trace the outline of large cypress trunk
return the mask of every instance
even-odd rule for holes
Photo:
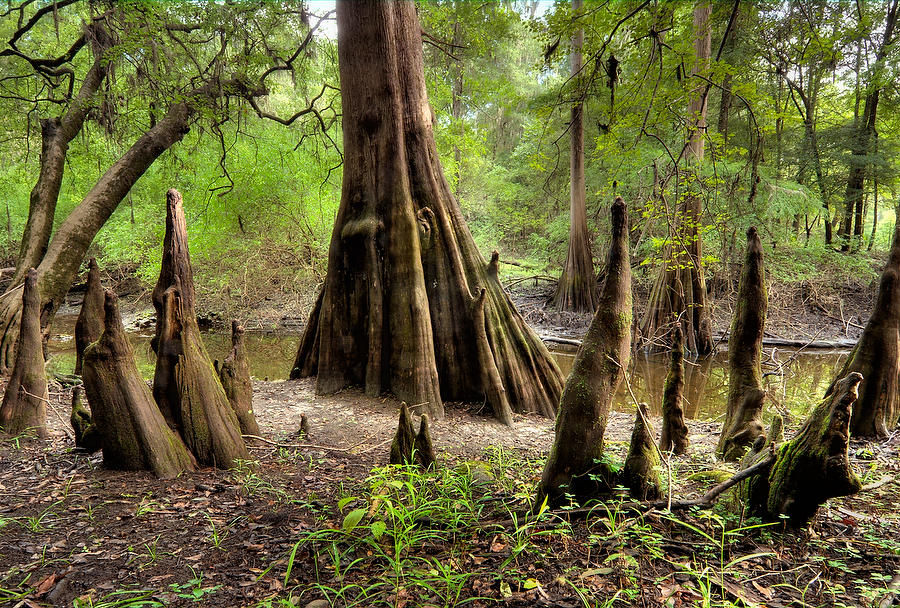
[[[96,259],[90,258],[86,292],[75,326],[76,361],[74,373],[79,376],[82,372],[83,354],[87,346],[98,339],[104,330],[104,292],[101,282],[99,270]]]
[[[554,415],[562,382],[560,372],[543,344],[519,316],[497,278],[497,256],[488,265],[477,249],[443,173],[434,143],[432,115],[425,89],[421,32],[413,2],[338,2],[338,37],[343,111],[344,171],[342,197],[331,241],[328,272],[322,295],[311,315],[291,378],[317,374],[317,393],[332,393],[351,385],[362,386],[371,396],[389,392],[437,418],[443,415],[443,400],[486,400],[501,417],[505,401],[513,411]]]
[[[99,435],[105,465],[109,468],[123,470],[150,470],[163,479],[173,477],[184,471],[195,469],[194,460],[179,436],[169,428],[153,400],[150,390],[141,377],[134,360],[134,354],[124,330],[118,308],[116,295],[111,291],[106,291],[104,305],[105,329],[99,340],[86,349],[84,365],[84,384],[91,410],[93,425]]]
[[[746,253],[729,338],[728,367],[728,394],[726,406],[726,416],[716,450],[725,460],[737,461],[763,431],[762,416],[765,394],[762,383],[761,362],[762,343],[767,307],[767,293],[765,283],[762,248],[756,228],[752,227],[747,231]]]
[[[568,494],[579,502],[601,495],[616,485],[611,473],[602,463],[604,434],[611,404],[618,386],[624,377],[630,357],[632,308],[631,279],[626,208],[621,198],[617,198],[612,207],[612,238],[606,266],[607,276],[600,293],[597,311],[576,355],[571,374],[565,384],[556,421],[554,442],[544,467],[535,505],[540,506],[545,500],[552,506],[559,506]]]
[[[580,99],[582,92],[579,88],[575,93],[580,97],[571,110],[570,134],[570,223],[567,256],[554,298],[554,305],[560,311],[594,312],[597,298],[589,231],[587,225],[585,172],[584,161],[584,143],[583,104]],[[579,83],[582,63],[583,28],[579,28],[572,39],[571,76],[574,81]],[[579,18],[583,4],[583,0],[572,0],[573,13]]]
[[[186,225],[180,192],[172,188],[167,193],[166,230],[160,276],[151,296],[157,315],[156,333],[151,345],[158,356],[153,385],[153,395],[168,424],[177,430],[200,464],[225,468],[233,467],[236,459],[247,459],[249,455],[241,436],[239,422],[227,398],[202,341],[194,310],[194,288],[188,248]]]
[[[40,320],[40,298],[37,286],[37,272],[31,268],[26,276],[22,294],[21,329],[18,336],[17,353],[13,369],[0,408],[0,427],[9,435],[25,434],[43,438],[47,437],[46,422],[49,393],[45,371]]]
[[[852,411],[850,429],[851,435],[865,437],[884,437],[897,424],[900,413],[898,379],[900,372],[900,288],[900,208],[898,208],[897,221],[888,260],[882,273],[874,309],[859,340],[829,388],[825,395],[833,394],[839,379],[852,372],[858,372],[863,375],[858,388],[859,397]]]

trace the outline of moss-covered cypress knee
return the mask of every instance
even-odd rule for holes
[[[686,453],[689,445],[688,429],[684,419],[683,403],[684,379],[683,346],[681,327],[675,326],[672,345],[670,353],[670,362],[668,374],[665,381],[662,408],[662,426],[659,444],[660,451],[670,451],[677,456]]]
[[[569,495],[580,503],[604,493],[617,483],[603,460],[603,438],[611,404],[618,386],[624,377],[630,356],[632,301],[626,206],[620,197],[611,207],[612,238],[607,259],[607,278],[600,293],[597,310],[586,335],[576,354],[572,371],[565,385],[556,422],[554,442],[544,468],[537,494],[536,507],[545,501],[552,506],[562,504]]]
[[[762,415],[765,397],[760,366],[762,343],[767,307],[767,295],[761,242],[756,229],[752,227],[747,230],[746,254],[741,276],[737,301],[730,329],[728,359],[728,394],[725,419],[717,447],[718,454],[726,460],[737,461],[763,432]]]
[[[661,496],[661,486],[659,478],[659,469],[661,462],[653,437],[649,422],[647,404],[639,403],[637,409],[629,450],[621,476],[621,484],[629,488],[631,496],[639,500],[655,500]]]
[[[252,384],[250,376],[244,333],[244,329],[236,320],[232,320],[232,348],[218,369],[218,374],[227,398],[235,413],[239,422],[241,433],[245,435],[259,435],[259,428],[252,407]]]
[[[87,346],[98,339],[103,331],[104,309],[104,292],[101,281],[99,268],[96,259],[92,257],[89,262],[89,268],[86,291],[78,317],[76,321],[75,330],[76,360],[74,373],[81,376],[83,361],[83,353]]]

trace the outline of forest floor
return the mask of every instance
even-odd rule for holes
[[[891,606],[900,583],[899,435],[883,443],[853,442],[851,456],[865,483],[894,480],[853,497],[831,500],[807,530],[795,533],[745,520],[728,497],[706,512],[630,511],[625,497],[609,501],[588,516],[567,517],[565,512],[528,515],[529,502],[552,439],[552,421],[518,415],[512,429],[454,403],[447,418],[431,427],[441,467],[424,473],[414,468],[385,467],[398,404],[391,399],[371,399],[354,390],[327,397],[315,396],[312,381],[255,382],[255,407],[264,439],[251,445],[252,460],[230,471],[206,469],[163,482],[148,474],[104,470],[100,457],[75,453],[62,418],[67,416],[69,391],[57,386],[51,393],[50,440],[37,442],[3,439],[0,449],[0,606],[136,606],[356,606],[435,607],[460,605],[525,607],[662,606]],[[697,495],[734,472],[712,458],[718,424],[690,421],[691,455],[673,459],[662,478],[676,498]],[[621,462],[631,430],[630,415],[613,413],[608,430],[608,449]],[[308,415],[310,437],[297,436],[301,414]]]

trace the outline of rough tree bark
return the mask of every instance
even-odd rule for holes
[[[850,412],[857,397],[857,388],[863,377],[858,373],[852,372],[836,383],[833,392],[816,407],[795,437],[777,450],[777,458],[768,471],[751,478],[741,486],[739,493],[747,504],[751,514],[769,521],[776,521],[782,516],[786,516],[788,525],[801,528],[813,517],[820,506],[829,498],[853,494],[860,490],[861,483],[850,467],[848,451]],[[764,449],[756,455],[757,462],[768,457]]]
[[[329,267],[322,294],[311,316],[291,375],[292,379],[317,374],[317,393],[332,393],[355,384],[373,395],[389,392],[439,419],[443,413],[443,400],[473,401],[485,399],[501,418],[506,401],[512,411],[554,415],[562,383],[560,371],[540,340],[518,314],[497,278],[498,255],[487,264],[477,249],[443,173],[434,142],[432,117],[424,82],[421,31],[412,2],[338,2],[338,43],[343,109],[344,167],[342,196],[329,251]]]
[[[674,331],[670,357],[669,371],[665,381],[662,408],[662,426],[659,444],[660,450],[664,452],[669,451],[676,455],[681,455],[687,452],[689,444],[688,429],[684,419],[684,413],[682,404],[684,387],[683,338],[680,327],[676,327]]]
[[[418,434],[414,431],[408,405],[404,401],[401,405],[399,416],[398,428],[392,441],[390,451],[390,463],[395,465],[416,463],[424,468],[428,468],[435,464],[436,459],[429,428],[427,415],[421,415],[420,420],[420,428]]]
[[[737,461],[763,432],[762,417],[765,396],[760,365],[763,334],[767,308],[767,296],[761,243],[756,228],[752,227],[747,230],[746,253],[729,338],[728,369],[728,392],[725,419],[717,447],[717,453],[726,460]]]
[[[559,506],[568,494],[581,502],[605,493],[615,486],[613,475],[601,461],[604,449],[603,440],[610,407],[617,388],[624,377],[630,356],[632,308],[631,277],[626,209],[622,198],[617,198],[611,209],[612,237],[606,265],[607,277],[600,293],[597,311],[577,353],[563,392],[555,427],[555,440],[544,467],[535,505],[540,507],[545,499],[550,506]]]
[[[232,320],[232,349],[226,357],[218,370],[218,374],[227,398],[237,417],[240,427],[241,433],[245,435],[259,435],[259,428],[252,407],[252,398],[253,394],[245,343],[244,329],[236,320]]]
[[[661,461],[653,440],[652,431],[649,427],[649,416],[646,403],[640,403],[637,408],[634,426],[628,453],[622,473],[621,484],[628,488],[632,497],[638,500],[655,500],[661,497],[661,487],[659,475],[659,469]]]
[[[860,338],[826,393],[830,395],[834,392],[840,379],[852,372],[858,372],[863,376],[858,388],[859,398],[852,411],[850,431],[853,436],[866,437],[885,437],[897,423],[900,416],[900,399],[898,381],[900,370],[900,348],[898,344],[900,328],[900,208],[898,208],[896,224],[888,260],[882,273],[873,311]]]
[[[572,107],[569,127],[570,133],[570,223],[567,256],[553,300],[554,305],[559,311],[593,312],[596,308],[597,295],[592,256],[590,236],[587,225],[585,172],[584,163],[584,134],[582,93],[580,87],[576,87],[576,95],[580,98]],[[574,82],[579,82],[582,64],[583,28],[578,28],[572,38],[571,75]],[[572,0],[573,13],[578,19],[582,10],[583,0]]]
[[[82,374],[83,353],[87,346],[98,339],[104,330],[104,290],[102,286],[99,269],[96,259],[92,257],[89,263],[89,269],[87,281],[87,286],[82,305],[75,326],[76,363],[74,372],[77,376]]]
[[[665,259],[652,289],[647,308],[641,323],[641,335],[651,348],[667,347],[671,340],[672,321],[674,317],[682,328],[686,347],[693,353],[704,356],[713,352],[712,327],[707,302],[707,292],[702,262],[702,241],[699,228],[702,212],[702,201],[696,186],[687,181],[683,186],[689,189],[684,195],[672,245],[666,249]],[[692,94],[689,111],[690,125],[684,156],[690,168],[703,161],[707,107],[707,96],[705,87],[699,84]],[[702,74],[708,69],[711,45],[710,17],[712,7],[708,0],[698,0],[694,8],[693,23],[695,59],[691,74]]]
[[[180,193],[172,187],[166,194],[166,227],[160,276],[151,296],[157,315],[156,333],[150,345],[158,355],[153,385],[153,395],[167,423],[177,430],[200,464],[231,469],[237,459],[250,458],[241,436],[239,422],[227,398],[202,341],[194,310],[194,287],[188,247],[186,222]]]
[[[159,478],[170,478],[195,467],[194,459],[178,435],[169,428],[154,401],[148,387],[141,377],[134,360],[134,354],[124,330],[118,308],[116,295],[111,291],[106,291],[104,305],[105,329],[99,340],[88,347],[85,353],[84,368],[84,384],[91,410],[93,422],[99,434],[105,466],[120,470],[152,470]]]
[[[11,375],[0,408],[0,426],[8,435],[18,435],[23,434],[43,438],[47,437],[46,422],[49,393],[45,370],[40,318],[40,296],[38,292],[36,271],[32,268],[27,273],[21,296],[21,326],[16,347],[17,353]]]
[[[136,181],[159,156],[187,133],[192,110],[187,103],[175,103],[161,120],[138,139],[125,154],[116,161],[97,182],[80,203],[58,227],[45,254],[36,269],[41,306],[42,327],[48,332],[49,322],[62,302],[82,263],[86,251],[98,232]],[[8,290],[0,299],[0,372],[7,372],[13,363],[21,313],[22,286]]]

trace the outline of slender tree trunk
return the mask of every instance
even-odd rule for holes
[[[539,509],[545,500],[552,506],[561,505],[569,495],[579,502],[604,494],[616,485],[614,475],[601,460],[604,449],[604,435],[610,408],[617,388],[624,377],[630,357],[632,309],[631,276],[628,240],[627,212],[622,198],[617,198],[611,210],[612,238],[606,266],[607,278],[601,290],[597,311],[576,355],[572,370],[564,389],[556,422],[554,442],[544,468],[535,504]]]
[[[249,455],[242,439],[238,419],[229,402],[202,341],[194,310],[194,286],[188,248],[186,225],[180,192],[172,188],[167,193],[166,230],[160,276],[151,296],[157,315],[156,333],[151,345],[158,356],[153,385],[153,395],[167,423],[178,431],[200,464],[230,469],[238,459],[248,459]]]
[[[872,227],[868,244],[867,251],[871,251],[873,248],[877,230],[878,218],[879,182],[877,169],[873,169],[873,204]],[[878,138],[875,138],[876,153],[877,155]]]
[[[570,224],[567,256],[554,298],[554,304],[557,309],[563,311],[594,312],[597,298],[592,257],[590,234],[587,227],[584,146],[583,104],[579,98],[571,110],[570,133]],[[571,60],[571,77],[575,83],[581,80],[583,36],[583,28],[578,28],[573,36]],[[572,0],[573,14],[580,16],[583,4],[582,0]],[[582,96],[581,87],[576,87],[576,95]]]
[[[840,234],[842,238],[841,251],[849,251],[851,247],[851,234],[862,236],[862,196],[867,168],[871,162],[870,151],[871,143],[876,131],[876,119],[881,87],[880,81],[884,67],[885,56],[893,41],[893,34],[897,18],[898,0],[893,0],[888,9],[882,41],[876,53],[872,79],[868,84],[865,98],[863,116],[858,127],[851,153],[845,197],[845,215]],[[854,216],[857,218],[857,227],[851,230]]]
[[[388,392],[439,419],[443,413],[443,400],[472,401],[486,399],[499,417],[504,409],[500,393],[514,412],[537,412],[550,417],[555,412],[562,383],[561,373],[546,348],[518,314],[499,282],[497,252],[488,265],[477,249],[439,163],[433,135],[432,115],[425,88],[420,27],[413,2],[338,2],[338,41],[343,107],[344,166],[342,197],[331,241],[328,272],[323,292],[311,316],[291,375],[292,379],[317,373],[317,393],[331,393],[355,384],[373,396]]]
[[[98,430],[105,466],[120,470],[152,470],[159,478],[169,478],[195,468],[195,462],[182,440],[167,425],[153,399],[149,389],[141,377],[134,360],[134,354],[124,330],[118,308],[116,295],[111,291],[106,291],[104,307],[104,331],[99,340],[91,345],[85,353],[84,370],[85,389],[91,407],[93,423]]]
[[[105,296],[96,259],[92,257],[89,262],[89,269],[87,281],[87,286],[80,311],[75,326],[76,363],[74,372],[77,376],[82,374],[83,354],[87,346],[98,339],[104,330],[104,300]]]
[[[35,269],[30,269],[26,276],[22,296],[21,330],[18,337],[17,352],[14,366],[0,408],[0,427],[8,434],[13,436],[23,434],[43,438],[47,438],[46,421],[49,395],[44,362],[40,322],[40,298],[37,286],[37,275]]]
[[[746,254],[729,339],[728,368],[728,394],[725,419],[717,447],[717,453],[726,460],[737,461],[763,431],[762,416],[765,394],[760,366],[762,343],[767,307],[767,294],[765,281],[762,248],[758,233],[752,226],[747,232]]]
[[[86,251],[98,232],[136,181],[158,157],[187,133],[191,110],[186,103],[177,103],[172,106],[164,118],[139,138],[123,156],[111,166],[79,204],[59,226],[37,270],[38,287],[41,297],[41,321],[45,332],[49,331],[49,322],[62,302],[82,263]],[[7,371],[12,365],[15,354],[15,341],[19,331],[22,289],[19,285],[0,297],[0,372]]]
[[[702,238],[699,230],[702,212],[702,201],[696,188],[686,183],[689,191],[684,195],[680,221],[676,225],[673,246],[667,249],[666,258],[654,284],[641,326],[641,334],[651,348],[667,347],[671,341],[671,330],[675,322],[681,325],[686,345],[691,352],[703,356],[710,354],[713,349],[712,328],[707,301],[707,293],[702,262]],[[706,128],[707,98],[704,86],[697,86],[692,96],[689,111],[691,122],[686,145],[685,158],[690,170],[696,171],[704,156],[704,135]],[[707,71],[710,58],[711,37],[710,26],[711,4],[706,0],[699,0],[694,9],[695,62],[692,73],[698,74]]]
[[[830,395],[836,390],[839,380],[856,371],[862,375],[858,390],[859,397],[851,412],[850,431],[853,436],[870,437],[885,437],[894,427],[900,417],[900,399],[898,381],[900,370],[900,347],[898,343],[900,333],[900,208],[897,208],[897,218],[890,253],[882,274],[873,311],[859,340],[826,394]]]

